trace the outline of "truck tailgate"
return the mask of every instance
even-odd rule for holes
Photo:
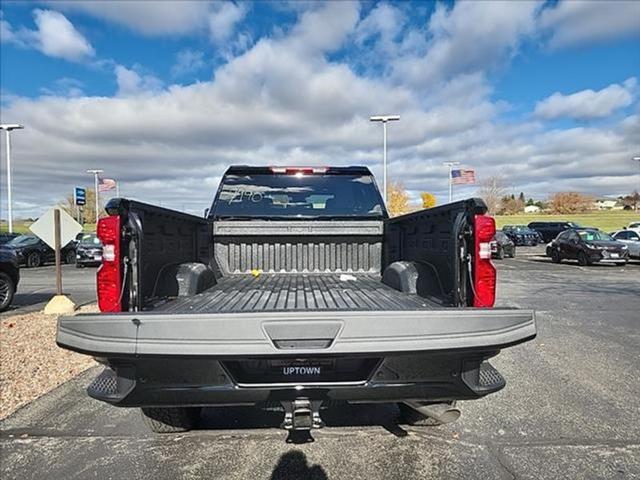
[[[98,356],[142,356],[146,355],[235,357],[242,356],[329,355],[430,351],[461,349],[498,349],[534,338],[536,331],[534,311],[509,309],[444,308],[439,309],[404,311],[327,311],[305,312],[298,311],[234,313],[193,313],[189,314],[148,312],[105,314],[85,314],[69,317],[61,317],[58,322],[57,342],[61,347]]]

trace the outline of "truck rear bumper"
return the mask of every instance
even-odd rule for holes
[[[533,338],[536,333],[534,314],[530,311],[499,309],[448,309],[429,311],[355,312],[292,312],[240,314],[176,315],[147,313],[91,314],[60,318],[56,343],[62,347],[103,358],[108,367],[87,389],[92,397],[120,406],[185,406],[254,404],[292,400],[303,397],[310,400],[363,402],[416,400],[445,401],[477,398],[501,389],[506,381],[485,361],[504,348]]]

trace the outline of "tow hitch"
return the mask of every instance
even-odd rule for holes
[[[294,431],[307,431],[313,429],[321,428],[323,425],[320,415],[321,400],[311,401],[307,399],[297,399],[293,401],[285,401],[281,402],[285,412],[284,420],[282,426],[284,429]]]

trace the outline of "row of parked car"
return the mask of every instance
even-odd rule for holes
[[[29,234],[14,234],[2,233],[0,237],[0,245],[5,251],[9,250],[15,253],[19,264],[28,268],[33,268],[55,261],[55,253],[52,248],[37,236]],[[80,268],[86,266],[98,266],[102,260],[102,245],[96,235],[92,233],[81,233],[61,249],[61,260],[67,264],[75,264]]]
[[[25,266],[29,268],[37,267],[49,262],[55,261],[55,251],[38,237],[33,235],[2,233],[0,237],[0,312],[6,310],[13,300],[20,278],[20,267]],[[75,263],[78,268],[101,265],[102,259],[102,245],[96,235],[91,233],[81,233],[76,238],[61,249],[61,260],[69,265]]]
[[[516,246],[535,246],[539,243],[548,242],[546,248],[546,255],[551,258],[553,262],[558,263],[565,259],[577,260],[580,265],[590,265],[594,263],[611,263],[619,265],[625,265],[630,258],[640,259],[640,222],[632,222],[622,230],[606,233],[596,228],[582,227],[572,222],[533,222],[528,225],[507,225],[500,231],[496,232],[492,246],[492,254],[493,258],[515,257]]]

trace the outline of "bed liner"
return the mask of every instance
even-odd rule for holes
[[[332,311],[345,310],[360,311],[385,311],[425,310],[444,307],[434,301],[412,294],[401,292],[381,282],[381,276],[374,274],[325,274],[283,273],[281,274],[261,274],[257,276],[237,274],[221,278],[216,285],[201,293],[193,296],[176,298],[155,307],[153,312],[182,313],[203,313],[269,311]]]

